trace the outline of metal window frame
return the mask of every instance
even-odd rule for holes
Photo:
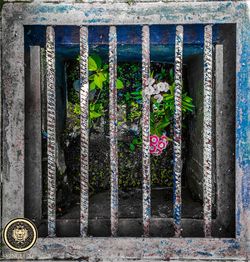
[[[81,3],[55,5],[51,3],[38,4],[34,3],[8,3],[4,5],[2,12],[3,35],[2,40],[2,82],[3,104],[3,176],[2,227],[13,217],[22,217],[24,213],[24,123],[25,119],[24,112],[24,49],[19,47],[24,46],[24,25],[75,25],[79,26],[92,25],[123,25],[182,24],[196,24],[235,23],[237,28],[236,51],[237,55],[236,62],[236,149],[235,161],[236,169],[236,237],[224,239],[212,238],[63,238],[39,238],[35,247],[26,253],[14,253],[3,247],[3,258],[8,259],[51,259],[55,257],[63,259],[73,259],[91,257],[100,257],[104,259],[120,258],[147,259],[218,259],[247,260],[247,247],[250,242],[250,191],[249,187],[250,175],[250,164],[249,155],[250,141],[248,137],[250,126],[248,118],[250,114],[250,95],[249,63],[250,51],[247,44],[250,42],[248,8],[246,2],[216,1],[217,2],[173,3],[140,3],[131,6],[125,3],[101,4],[97,3],[93,5]]]

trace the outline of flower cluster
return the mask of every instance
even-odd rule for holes
[[[155,95],[154,96],[158,103],[162,102],[163,98],[161,94],[159,93],[163,92],[167,92],[169,89],[169,84],[166,82],[160,82],[156,84],[155,81],[155,79],[151,78],[149,78],[147,82],[147,86],[145,90],[145,94],[149,96]]]
[[[160,137],[159,137],[156,135],[151,135],[150,138],[150,154],[152,154],[158,156],[162,153],[162,151],[166,148],[168,144],[168,140],[167,136],[163,135]]]

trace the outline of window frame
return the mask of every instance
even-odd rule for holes
[[[246,244],[250,242],[250,232],[248,228],[250,224],[250,195],[249,191],[250,171],[250,165],[249,154],[250,142],[247,136],[250,129],[248,117],[250,105],[249,63],[250,51],[247,44],[250,42],[248,9],[246,1],[233,2],[219,1],[212,2],[178,3],[138,3],[134,5],[129,5],[125,3],[102,4],[98,3],[92,4],[85,3],[65,4],[56,5],[52,3],[7,3],[3,6],[2,15],[2,66],[3,124],[2,215],[2,226],[15,217],[24,217],[24,211],[24,132],[25,128],[24,59],[24,40],[24,25],[119,25],[124,24],[128,25],[179,24],[203,24],[232,23],[236,24],[236,128],[235,139],[236,153],[235,157],[236,197],[235,215],[236,219],[236,237],[223,239],[213,238],[64,238],[39,238],[34,248],[23,254],[14,253],[6,248],[3,248],[3,257],[7,259],[20,258],[33,259],[39,257],[39,259],[67,258],[96,257],[107,258],[168,259],[172,258],[201,259],[246,258]]]

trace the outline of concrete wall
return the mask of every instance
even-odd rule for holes
[[[201,54],[190,59],[187,66],[187,71],[189,91],[190,97],[192,97],[195,108],[194,113],[189,117],[188,122],[188,131],[189,135],[187,144],[188,152],[187,156],[185,173],[186,177],[187,184],[190,189],[192,194],[195,199],[202,200],[203,196],[203,185],[202,181],[203,177],[203,58]]]

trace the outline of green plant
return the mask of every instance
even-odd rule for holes
[[[109,74],[108,70],[109,68],[108,64],[104,64],[100,56],[96,54],[92,54],[94,55],[89,56],[88,62],[89,76],[89,80],[90,86],[89,84],[90,91],[92,91],[96,89],[98,89],[102,90],[104,85],[108,83],[109,78]],[[124,87],[123,82],[119,79],[116,80],[116,85],[117,89],[121,89]],[[77,60],[80,61],[80,57],[78,57]]]
[[[156,99],[152,97],[152,101],[153,103],[152,107],[152,111],[150,119],[151,129],[151,133],[156,135],[161,136],[169,125],[173,124],[174,110],[175,106],[174,105],[174,95],[175,83],[173,82],[169,87],[169,91],[166,93],[162,94],[163,98],[162,102],[158,103]],[[182,96],[182,110],[183,118],[185,118],[188,112],[192,112],[194,108],[194,106],[192,102],[192,98],[187,95],[186,91]]]
[[[88,62],[89,76],[89,89],[90,93],[89,100],[89,127],[92,128],[98,119],[106,114],[108,109],[108,100],[107,96],[109,81],[109,73],[108,68],[109,68],[108,64],[104,64],[100,56],[96,54],[92,54],[94,55],[89,56]],[[80,107],[79,94],[73,89],[69,93],[70,99],[69,106],[74,108],[73,112],[79,117],[81,112]],[[76,69],[71,72],[69,76],[72,81],[78,80],[79,76],[79,69],[80,55],[76,59],[78,63]],[[123,82],[118,78],[116,82],[116,88],[119,90],[123,88],[124,86]]]

